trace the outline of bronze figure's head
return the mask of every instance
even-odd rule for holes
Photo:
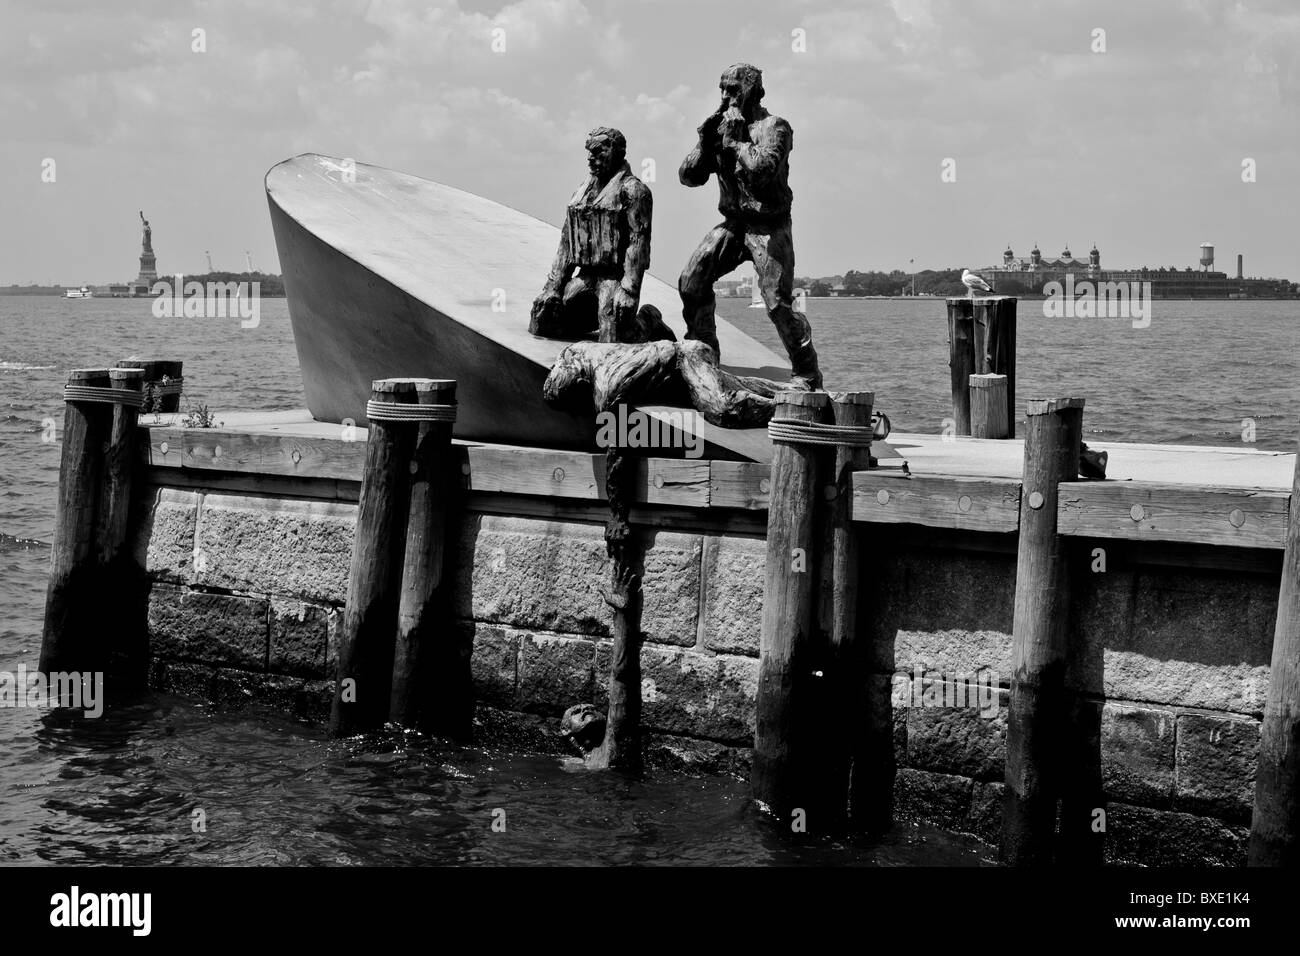
[[[624,163],[626,150],[626,141],[624,136],[619,130],[602,126],[594,129],[589,133],[586,143],[588,154],[588,167],[593,176],[603,180],[613,174]]]
[[[725,106],[734,109],[749,119],[758,106],[765,92],[762,85],[762,73],[758,68],[746,63],[739,63],[731,66],[723,72],[719,85]]]

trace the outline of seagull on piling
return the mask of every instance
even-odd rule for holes
[[[965,285],[968,290],[968,297],[973,298],[976,291],[987,292],[991,291],[990,287],[982,277],[972,272],[968,269],[964,269],[961,278],[961,282]]]

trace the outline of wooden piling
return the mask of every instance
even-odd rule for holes
[[[970,415],[969,376],[974,373],[974,324],[969,299],[949,299],[947,303],[948,315],[949,355],[952,407],[955,435],[971,435]]]
[[[448,504],[453,490],[451,443],[453,421],[419,421],[416,432],[395,651],[389,719],[399,724],[458,739],[469,739],[473,712],[468,656],[453,627],[443,584],[447,557]],[[423,405],[455,405],[455,380],[415,380],[416,403]]]
[[[1297,456],[1290,501],[1290,514],[1285,547],[1269,679],[1261,733],[1248,856],[1248,866],[1300,867],[1300,514],[1300,456]]]
[[[972,435],[972,425],[969,386],[969,377],[973,374],[1001,374],[1007,377],[1006,403],[1007,437],[1014,437],[1016,417],[1015,402],[1016,297],[991,296],[976,299],[955,297],[947,299],[951,384],[953,413],[957,435]]]
[[[816,825],[818,832],[841,832],[848,822],[851,770],[866,720],[866,663],[858,640],[859,538],[864,529],[852,521],[853,473],[870,468],[870,445],[840,445],[824,448],[828,465],[823,493],[822,539],[824,546],[820,563],[819,632],[822,688],[814,699],[819,714],[812,719],[822,730],[811,738],[817,747],[812,769],[816,776],[816,794],[809,811],[809,822]],[[874,392],[830,392],[831,421],[836,425],[872,428]],[[857,820],[863,830],[866,820]]]
[[[97,642],[103,652],[104,670],[115,692],[140,690],[147,686],[148,648],[146,615],[142,571],[136,561],[128,540],[133,479],[140,464],[137,431],[139,408],[131,402],[112,405],[112,422],[105,455],[97,517],[96,550],[101,571],[99,581],[103,599],[119,607],[111,640]],[[110,387],[133,393],[141,392],[145,372],[137,368],[113,368],[108,370]]]
[[[1066,735],[1064,676],[1068,635],[1068,573],[1065,541],[1057,535],[1057,505],[1060,482],[1077,480],[1084,400],[1080,397],[1028,401],[1013,628],[1013,670],[1008,724],[1003,833],[1000,851],[1002,862],[1014,865],[1043,865],[1051,862],[1060,782],[1059,758]]]
[[[340,634],[335,694],[332,704],[330,729],[333,736],[346,736],[382,727],[389,714],[394,661],[394,642],[401,586],[401,572],[409,507],[410,467],[417,431],[415,422],[372,420],[368,424],[368,438],[343,624]],[[372,382],[371,401],[412,405],[416,400],[416,387],[413,379],[382,379]]]
[[[1009,437],[1007,391],[1008,377],[1000,374],[973,374],[969,377],[971,436],[977,438],[1002,439]]]
[[[58,496],[39,668],[42,672],[86,670],[87,655],[102,636],[102,609],[92,606],[86,595],[93,593],[98,572],[95,542],[105,450],[112,430],[114,405],[96,401],[65,401],[65,407]],[[106,388],[111,385],[107,368],[71,370],[67,385]]]
[[[1006,402],[1007,438],[1015,438],[1016,410],[1015,400],[1016,314],[1018,300],[1014,297],[992,296],[973,300],[974,337],[974,374],[1001,374],[1007,377]]]
[[[146,406],[146,412],[169,413],[178,411],[180,406],[183,362],[174,360],[144,360],[132,358],[122,360],[117,367],[127,369],[140,369],[143,373],[143,390],[147,398],[153,389],[164,389],[163,378],[168,380],[165,391],[157,395],[157,400],[153,407]]]
[[[823,492],[819,463],[823,456],[816,445],[775,443],[771,468],[764,595],[760,650],[760,673],[756,705],[756,728],[751,781],[754,798],[782,819],[789,820],[792,810],[803,809],[802,800],[807,791],[806,726],[799,721],[799,708],[811,691],[814,622],[817,578],[818,528],[815,518],[815,498]],[[830,396],[823,392],[783,392],[778,394],[774,418],[824,423],[828,419]]]

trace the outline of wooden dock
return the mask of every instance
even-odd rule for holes
[[[1108,480],[1068,482],[1057,508],[1061,535],[1283,550],[1296,455],[1245,448],[1094,442],[1089,447],[1109,453]],[[365,456],[367,429],[313,421],[307,411],[224,413],[220,429],[182,429],[176,416],[164,415],[141,422],[149,437],[149,466],[171,470],[169,484],[211,484],[221,472],[220,485],[256,492],[272,475],[301,481],[304,496],[357,500]],[[1018,531],[1023,442],[894,432],[887,443],[909,466],[855,473],[851,517],[853,521],[989,532]],[[602,501],[604,455],[581,452],[455,441],[466,489],[470,493]],[[766,512],[770,487],[770,467],[767,463],[647,457],[642,462],[636,502],[656,508]]]

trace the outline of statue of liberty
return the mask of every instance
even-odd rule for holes
[[[151,227],[147,219],[144,218],[142,210],[139,212],[143,227],[143,236],[142,247],[144,253],[152,254],[152,240],[151,242],[152,232]]]

